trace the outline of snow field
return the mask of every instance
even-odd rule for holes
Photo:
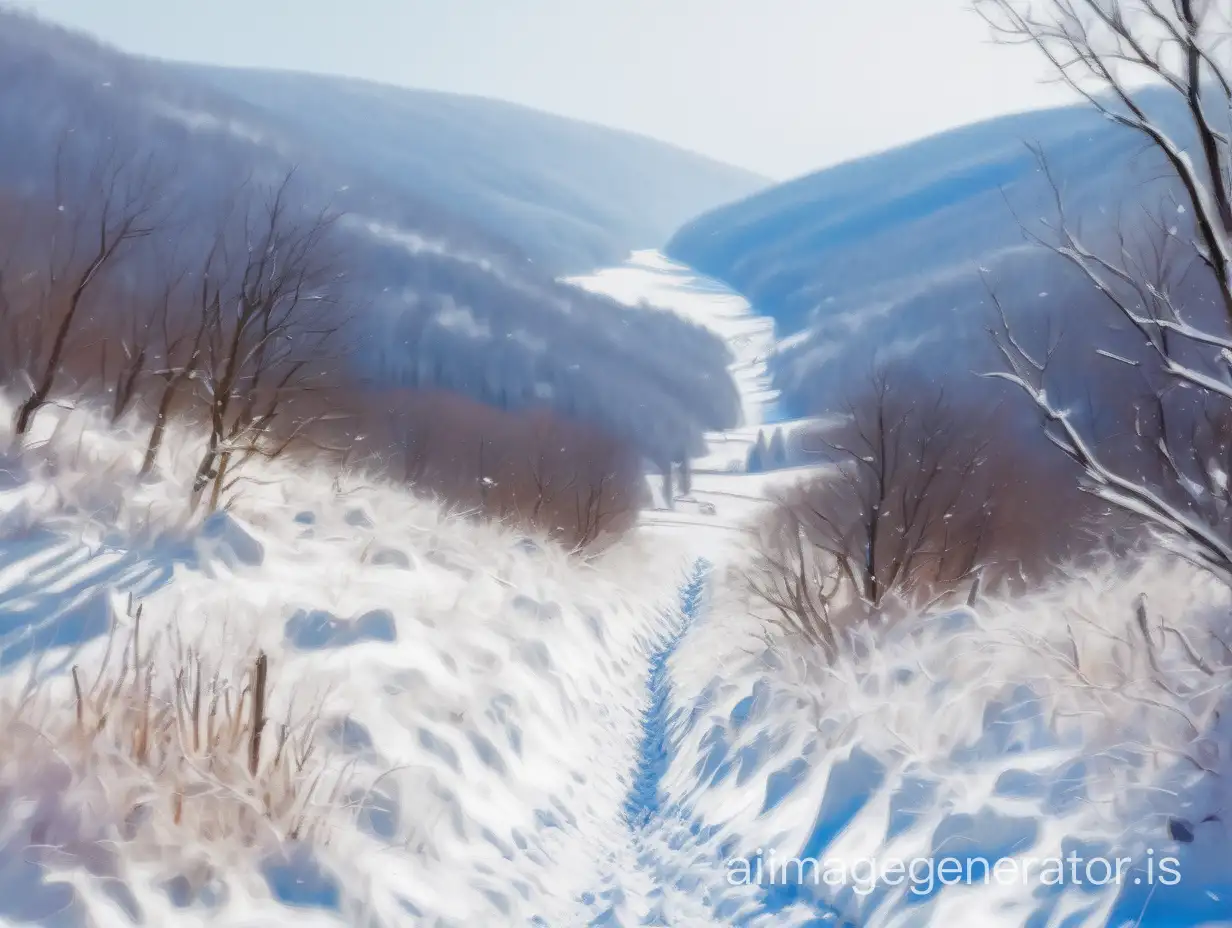
[[[4,460],[11,480],[0,493],[0,665],[10,709],[30,687],[38,694],[40,724],[72,730],[74,703],[69,667],[114,666],[133,623],[126,598],[142,604],[140,636],[156,705],[170,704],[185,649],[191,648],[238,688],[258,649],[269,657],[269,719],[316,733],[312,766],[328,789],[313,795],[314,840],[279,847],[274,833],[224,840],[176,826],[167,810],[182,786],[235,800],[215,805],[226,816],[254,798],[251,782],[220,783],[178,759],[174,769],[147,770],[118,758],[80,764],[48,747],[46,768],[20,755],[3,766],[0,790],[25,796],[52,766],[60,778],[52,795],[7,805],[0,837],[0,924],[432,925],[571,924],[601,856],[628,838],[623,809],[633,773],[647,673],[646,653],[676,609],[676,588],[692,562],[667,540],[631,538],[588,564],[504,527],[481,524],[376,482],[276,462],[261,465],[232,509],[198,524],[182,518],[194,442],[178,434],[172,471],[140,487],[130,477],[140,445],[129,434],[104,431],[88,410],[47,410],[32,449]],[[28,851],[55,834],[60,849],[32,864]]]
[[[672,660],[677,749],[662,787],[680,813],[673,858],[696,860],[712,909],[733,924],[776,926],[842,922],[870,926],[1226,925],[1232,917],[1232,864],[1229,860],[1229,651],[1232,616],[1227,589],[1186,565],[1159,561],[1134,569],[1110,564],[1028,598],[986,597],[976,609],[960,608],[858,633],[850,655],[831,667],[749,618],[758,611],[742,594],[738,575],[727,578],[708,614],[681,643]],[[1006,886],[978,874],[972,885],[863,885],[729,886],[723,870],[732,858],[756,856],[843,861],[854,873],[859,862],[1012,857],[1027,869],[1026,858],[1128,858],[1121,885],[1084,879],[1046,886],[1035,876]],[[1147,862],[1173,856],[1180,881],[1168,886]],[[1144,594],[1151,649],[1147,648],[1135,601]]]
[[[1227,692],[1232,674],[1232,607],[1227,589],[1176,560],[1099,564],[1024,598],[989,589],[972,607],[944,607],[853,631],[847,653],[830,666],[777,630],[743,591],[744,527],[774,487],[810,473],[696,474],[693,499],[716,507],[649,512],[639,532],[587,563],[505,527],[486,525],[362,476],[270,462],[253,471],[233,509],[199,523],[183,516],[195,440],[171,435],[176,453],[158,480],[135,484],[139,438],[102,427],[88,410],[45,409],[31,448],[0,461],[0,720],[13,721],[0,763],[0,925],[324,925],[753,926],[831,925],[1050,928],[1232,924]],[[239,690],[258,650],[270,661],[269,719],[313,735],[314,755],[291,793],[311,799],[311,837],[287,844],[273,831],[239,827],[261,796],[249,780],[169,753],[177,765],[154,770],[131,763],[128,745],[81,760],[71,668],[116,667],[136,626],[129,598],[142,606],[140,641],[154,703],[174,704],[174,677],[190,647]],[[753,883],[732,879],[734,860],[907,863],[955,858],[1065,859],[1130,861],[1121,884],[972,881],[953,885]],[[727,311],[691,273],[643,253],[640,271],[605,274],[634,297],[681,280],[698,320]],[[1148,878],[1152,859],[1175,857],[1181,882]]]
[[[627,265],[582,282],[629,302],[644,300],[694,318],[730,338],[737,361],[732,368],[746,398],[746,427],[711,437],[711,455],[695,464],[692,498],[646,514],[644,524],[655,537],[680,538],[716,564],[718,584],[707,607],[672,650],[666,667],[671,696],[665,742],[671,759],[658,781],[661,814],[637,836],[638,855],[624,875],[621,918],[600,907],[600,924],[944,926],[1070,928],[1080,925],[1232,925],[1229,686],[1232,681],[1232,607],[1228,591],[1203,573],[1161,554],[1145,564],[1105,563],[1024,598],[992,590],[971,607],[900,617],[886,627],[858,630],[846,657],[830,667],[773,628],[743,590],[744,529],[772,490],[816,474],[796,469],[752,476],[736,472],[767,410],[769,377],[757,358],[773,349],[773,323],[751,321],[752,309],[741,297],[654,253],[638,253]],[[1029,878],[1007,883],[976,874],[970,884],[915,886],[910,880],[854,885],[732,885],[732,861],[772,855],[843,865],[936,864],[945,857],[1013,860]],[[1043,863],[1076,856],[1094,867],[1058,883],[1041,878]],[[1181,881],[1165,883],[1156,862],[1172,857]],[[766,332],[766,345],[736,340],[755,324]],[[1121,880],[1097,882],[1118,859],[1125,863]]]

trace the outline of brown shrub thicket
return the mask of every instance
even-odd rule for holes
[[[192,484],[190,505],[210,511],[224,505],[244,483],[246,464],[257,457],[326,453],[350,465],[380,463],[387,474],[466,510],[531,527],[571,547],[586,547],[631,525],[644,493],[640,462],[630,449],[595,429],[536,408],[510,413],[439,390],[384,389],[358,380],[347,301],[346,257],[335,234],[338,216],[326,210],[306,212],[293,170],[272,185],[241,184],[212,217],[186,216],[163,193],[163,170],[113,150],[93,158],[75,149],[67,132],[51,177],[53,197],[0,198],[0,376],[19,401],[13,428],[20,439],[31,429],[41,408],[61,397],[84,395],[98,398],[111,419],[148,423],[141,475],[158,467],[169,421],[191,420],[206,437]]]
[[[566,545],[584,547],[630,527],[644,501],[645,489],[639,456],[595,428],[562,419],[540,408],[508,413],[443,391],[421,391],[397,397],[394,447],[401,456],[402,476],[406,481],[499,518],[530,524]]]
[[[445,390],[399,389],[352,394],[342,415],[329,419],[318,417],[305,436],[316,448],[330,448],[339,461],[373,462],[379,470],[417,490],[466,510],[508,523],[525,526],[550,537],[568,548],[584,548],[622,533],[632,526],[648,494],[640,459],[631,449],[594,427],[561,417],[545,409],[502,410]]]
[[[1078,488],[1066,461],[1002,418],[999,409],[970,400],[950,400],[945,389],[901,372],[876,371],[847,405],[842,423],[815,429],[801,437],[800,449],[827,468],[822,474],[779,494],[771,511],[758,528],[755,560],[746,576],[748,590],[781,622],[833,656],[840,645],[838,628],[894,604],[918,608],[954,592],[970,590],[978,584],[1005,583],[1017,588],[1046,577],[1054,566],[1101,547],[1112,524],[1108,508]]]

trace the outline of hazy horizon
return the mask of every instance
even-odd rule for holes
[[[351,0],[344,12],[322,0],[220,0],[176,7],[154,0],[26,0],[18,5],[57,23],[84,30],[129,52],[173,59],[232,66],[255,66],[344,75],[410,87],[491,97],[656,138],[777,180],[791,177],[981,119],[1070,101],[1063,88],[1039,83],[1046,70],[1028,50],[996,47],[987,40],[987,28],[962,0],[884,0],[876,8],[833,0],[771,0],[759,6],[709,3],[703,0],[598,0],[579,5],[563,0]]]

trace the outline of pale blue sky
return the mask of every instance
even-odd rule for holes
[[[967,9],[970,0],[23,0],[47,18],[85,29],[128,50],[177,59],[340,73],[410,86],[492,96],[653,136],[777,178],[791,176],[979,118],[1069,100],[1059,87],[1039,84],[1046,72],[1029,52],[990,45],[984,24]]]

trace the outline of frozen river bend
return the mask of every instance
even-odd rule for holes
[[[744,593],[745,525],[775,483],[801,474],[732,474],[758,424],[775,416],[765,368],[774,329],[734,293],[650,252],[577,283],[686,314],[730,338],[749,425],[713,439],[689,502],[649,514],[631,538],[587,563],[504,529],[460,519],[392,487],[271,462],[234,510],[197,525],[181,521],[193,455],[151,484],[127,478],[141,442],[77,409],[48,412],[33,448],[7,457],[0,489],[0,694],[9,744],[0,763],[0,924],[54,926],[587,926],[948,926],[1209,925],[1229,923],[1227,670],[1217,640],[1232,641],[1226,592],[1176,564],[1098,569],[1028,600],[997,597],[853,634],[852,653],[830,664],[759,619]],[[256,688],[263,692],[264,744],[242,735]],[[993,879],[977,861],[1020,866]],[[1141,592],[1150,604],[1144,627],[1134,604]],[[1065,859],[1064,879],[1039,868]],[[956,881],[945,860],[967,867]]]

